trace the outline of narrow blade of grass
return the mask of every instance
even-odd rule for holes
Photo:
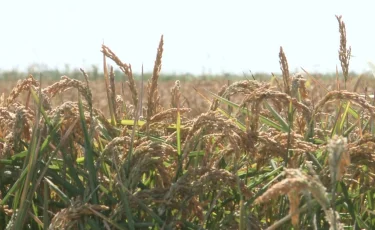
[[[43,184],[43,194],[44,192],[43,199],[43,227],[44,229],[48,229],[49,225],[50,225],[49,212],[48,213],[49,207],[48,203],[49,205],[50,199],[49,201],[50,191],[48,185],[46,181],[44,181]]]
[[[27,173],[28,172],[26,168],[22,171],[22,172],[18,179],[16,181],[9,190],[2,200],[0,200],[0,205],[5,205],[7,203],[8,199],[12,197],[13,195],[21,185],[24,180]]]
[[[23,226],[26,218],[27,212],[31,204],[31,199],[34,187],[39,186],[35,183],[35,179],[37,174],[37,163],[38,155],[40,148],[41,138],[39,124],[40,115],[42,111],[42,106],[43,105],[39,104],[31,138],[31,143],[28,149],[28,156],[25,162],[25,166],[27,169],[27,173],[22,190],[19,190],[17,195],[20,199],[20,204],[18,213],[14,225],[16,229],[21,229]],[[39,91],[39,95],[41,99],[41,91]]]
[[[239,109],[243,114],[247,115],[248,111],[246,109],[240,108],[240,106],[235,103],[232,102],[209,91],[209,90],[205,90],[211,95],[222,102],[222,103],[227,104],[227,105],[232,107],[237,110]],[[282,126],[274,122],[266,117],[259,115],[259,120],[263,123],[272,127],[278,130],[283,132],[287,132],[289,130],[282,127]]]
[[[284,130],[289,130],[289,126],[285,120],[283,119],[279,113],[275,111],[273,107],[269,105],[270,104],[266,101],[264,101],[264,103],[267,109],[271,112],[273,116],[279,123],[283,129]]]
[[[89,183],[90,191],[93,192],[92,197],[92,203],[94,204],[98,204],[98,199],[96,191],[97,183],[97,175],[95,167],[93,154],[92,147],[89,135],[88,130],[85,119],[81,98],[79,95],[79,110],[80,120],[84,137],[84,142],[85,146],[84,150],[85,160],[85,166],[87,167],[89,175]]]
[[[70,205],[71,202],[70,201],[69,197],[62,191],[51,181],[47,178],[45,176],[44,180],[47,182],[51,189],[55,191],[56,193],[62,200],[66,205]]]
[[[43,107],[41,103],[41,100],[36,93],[31,87],[30,90],[30,91],[33,98],[38,106],[38,109],[42,115],[44,120],[45,120],[46,124],[51,128],[53,128],[49,118]]]
[[[342,133],[344,126],[348,113],[350,106],[350,102],[347,102],[346,105],[347,105],[343,114],[341,118],[340,125],[339,124],[339,129],[340,131],[338,132]]]

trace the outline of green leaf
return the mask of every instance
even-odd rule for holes
[[[84,151],[85,161],[85,166],[87,167],[88,171],[89,182],[90,190],[93,194],[92,195],[92,200],[93,204],[98,204],[98,199],[96,190],[97,184],[97,175],[96,170],[94,164],[94,159],[93,152],[89,135],[88,130],[85,119],[82,102],[80,95],[79,98],[79,112],[81,124],[84,136],[84,143],[85,147]]]
[[[234,108],[234,109],[239,110],[244,114],[247,115],[249,112],[245,109],[240,107],[239,105],[228,100],[215,94],[208,90],[205,90],[209,93],[214,97],[223,103]],[[259,115],[259,118],[260,122],[261,122],[278,130],[283,132],[287,132],[288,130],[287,128],[287,130],[280,125],[274,122],[268,118],[261,115]],[[243,128],[246,128],[243,126],[242,124]],[[218,110],[221,111],[223,110]]]
[[[61,198],[66,205],[70,205],[70,200],[68,196],[62,191],[51,181],[47,178],[45,177],[44,179],[49,185],[51,189],[55,191],[57,195]]]
[[[15,154],[12,156],[11,157],[12,161],[13,160],[21,159],[27,156],[28,152],[28,150],[24,150],[26,151],[23,151],[19,153]]]
[[[346,120],[346,118],[348,114],[348,112],[350,108],[350,102],[348,102],[344,112],[342,116],[339,128],[340,132],[341,133],[343,129],[344,124]]]
[[[271,107],[267,101],[264,101],[264,103],[266,107],[272,114],[274,118],[278,121],[285,132],[287,132],[289,130],[289,126],[286,121],[282,118],[280,114],[275,111],[272,106]]]

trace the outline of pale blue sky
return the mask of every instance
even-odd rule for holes
[[[152,70],[160,35],[164,34],[165,41],[162,71],[166,73],[220,73],[225,72],[238,73],[247,72],[280,72],[278,57],[279,47],[283,45],[292,73],[302,67],[312,72],[317,71],[321,72],[334,71],[339,62],[337,53],[339,45],[338,23],[334,14],[342,15],[347,27],[348,44],[352,46],[352,58],[350,69],[360,72],[368,70],[367,60],[375,61],[375,35],[374,31],[375,19],[375,1],[325,1],[321,0],[309,1],[202,1],[169,1],[165,0],[153,1],[91,1],[77,0],[53,1],[41,0],[25,1],[1,1],[0,6],[1,37],[0,69],[7,70],[14,68],[25,70],[31,63],[43,63],[52,68],[56,67],[64,69],[64,64],[68,64],[73,68],[90,68],[91,64],[101,65],[102,58],[100,50],[103,41],[124,61],[132,64],[133,70],[138,73],[143,62],[146,71]]]

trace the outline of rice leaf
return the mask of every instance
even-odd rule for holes
[[[227,100],[228,99],[226,99],[215,94],[208,90],[205,90],[209,93],[214,97],[223,103],[228,105],[229,106],[230,106],[237,110],[239,109],[243,114],[247,114],[248,112],[246,109],[242,108],[240,108],[237,104]],[[261,115],[259,115],[259,120],[263,123],[272,127],[280,131],[287,132],[282,126],[272,121],[268,118]]]
[[[264,103],[266,107],[271,113],[273,116],[279,123],[285,132],[290,129],[289,126],[286,121],[282,118],[280,114],[275,111],[272,106],[271,107],[267,101],[264,101]]]
[[[55,191],[56,193],[62,200],[66,205],[70,205],[71,203],[69,197],[62,191],[51,181],[47,178],[45,176],[44,180],[47,182],[51,189]]]
[[[89,136],[88,130],[85,119],[84,114],[82,102],[80,96],[79,97],[79,110],[80,120],[84,136],[84,141],[85,149],[84,147],[85,162],[85,166],[86,166],[88,170],[89,184],[90,190],[93,194],[92,195],[92,203],[94,204],[98,204],[98,199],[96,191],[97,185],[98,187],[97,180],[97,175],[94,162],[93,149],[92,151],[91,139]]]
[[[341,121],[339,127],[340,133],[342,132],[344,124],[346,120],[350,106],[350,102],[345,103],[347,104],[347,105],[343,114],[341,117]]]

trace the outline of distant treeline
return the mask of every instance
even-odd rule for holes
[[[23,79],[31,74],[36,78],[42,77],[42,79],[56,80],[60,79],[61,76],[65,75],[71,78],[77,79],[81,79],[83,76],[80,70],[76,69],[72,70],[68,68],[66,70],[50,69],[44,69],[40,71],[36,71],[29,67],[29,71],[22,71],[14,70],[8,71],[0,70],[0,80],[12,80]],[[269,80],[273,76],[273,73],[253,73],[249,72],[241,74],[233,74],[227,73],[211,75],[209,74],[205,74],[195,75],[190,73],[182,74],[176,74],[164,73],[162,72],[159,79],[162,80],[171,80],[178,79],[182,80],[205,79],[225,79],[232,80],[244,79]],[[104,78],[104,73],[94,66],[89,70],[85,70],[91,80],[98,80]],[[310,73],[310,74],[320,78],[331,78],[336,77],[336,73]],[[116,80],[120,80],[124,79],[125,75],[119,70],[114,70]],[[136,80],[140,80],[142,75],[134,73],[133,75]],[[144,73],[144,79],[148,79],[151,77],[152,73]],[[351,71],[350,76],[355,77],[360,74]],[[275,73],[274,75],[282,77],[280,73]]]

